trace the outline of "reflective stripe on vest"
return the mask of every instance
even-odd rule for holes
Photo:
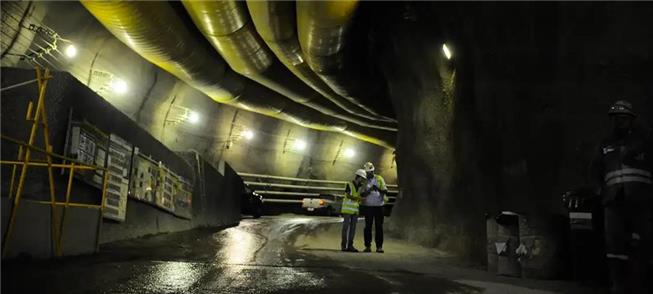
[[[629,260],[629,256],[621,254],[617,254],[607,253],[606,256],[607,258],[623,260],[625,261]]]
[[[653,184],[651,173],[645,170],[634,168],[629,168],[631,167],[612,171],[607,173],[604,178],[607,186],[628,182],[637,182],[649,184]]]
[[[359,202],[348,197],[345,197],[343,200],[341,209],[341,213],[344,214],[358,214],[359,210]],[[347,183],[351,196],[352,196],[356,198],[360,197],[359,193],[356,189],[356,188],[351,182]]]
[[[342,214],[358,214],[359,210],[359,204],[357,201],[346,198],[343,201],[341,211]]]

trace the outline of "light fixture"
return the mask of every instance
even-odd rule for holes
[[[188,121],[193,124],[199,123],[200,117],[198,113],[194,111],[190,111],[188,114]]]
[[[71,44],[65,48],[64,52],[67,58],[71,59],[75,57],[77,54],[77,50],[75,46]]]
[[[449,48],[448,48],[446,44],[444,44],[442,45],[442,49],[444,53],[444,54],[447,59],[451,59],[452,55],[452,53]]]
[[[128,89],[128,85],[127,84],[124,80],[118,78],[112,80],[110,86],[113,91],[118,94],[122,94],[126,93]]]
[[[348,158],[352,158],[354,157],[356,153],[355,150],[349,148],[344,151],[344,154],[347,159]]]
[[[243,137],[248,140],[251,140],[254,136],[254,132],[250,130],[245,130],[243,133]]]
[[[295,140],[294,144],[294,148],[299,151],[306,149],[307,145],[307,143],[305,141],[301,140]]]

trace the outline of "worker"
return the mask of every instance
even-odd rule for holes
[[[613,132],[601,144],[593,163],[594,180],[598,182],[604,210],[606,253],[610,276],[610,293],[647,293],[646,276],[648,256],[652,247],[651,240],[651,219],[653,215],[653,146],[650,135],[634,125],[636,116],[631,103],[621,100],[614,103],[608,111],[614,127]]]
[[[384,205],[386,201],[387,188],[384,179],[379,175],[375,175],[375,167],[370,161],[364,164],[363,168],[366,172],[366,176],[367,180],[362,190],[367,194],[364,195],[360,210],[362,215],[365,217],[364,238],[364,243],[365,247],[364,252],[371,252],[372,230],[372,225],[374,225],[375,231],[374,235],[375,237],[376,252],[383,253],[383,231],[384,209]]]
[[[347,183],[345,190],[345,197],[342,204],[341,213],[343,216],[343,224],[341,236],[341,250],[351,252],[359,252],[353,245],[359,213],[359,206],[362,199],[360,193],[361,187],[366,183],[366,173],[364,169],[359,169],[355,172],[355,176],[353,181]]]

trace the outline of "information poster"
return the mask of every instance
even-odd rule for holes
[[[156,204],[160,207],[171,212],[174,212],[174,200],[175,188],[177,184],[178,179],[175,174],[170,171],[165,165],[161,164],[159,166],[159,185],[156,190]]]
[[[119,221],[125,221],[127,204],[130,197],[157,207],[184,218],[192,219],[192,194],[193,186],[188,180],[178,175],[163,163],[141,153],[138,147],[114,134],[106,134],[87,122],[71,121],[67,146],[67,155],[85,164],[105,167],[108,171],[106,196],[104,205],[105,207],[103,217]],[[76,177],[102,190],[104,170],[77,170]]]
[[[156,205],[155,196],[155,190],[157,186],[157,182],[159,177],[158,172],[159,171],[158,164],[148,157],[139,153],[138,148],[135,148],[134,154],[133,158],[134,158],[132,169],[130,186],[130,195],[134,198],[151,204]]]
[[[124,222],[126,213],[127,200],[129,189],[129,179],[131,168],[133,145],[112,133],[109,138],[109,146],[107,156],[107,168],[109,172],[107,187],[107,194],[105,204],[104,217]]]
[[[175,199],[175,214],[178,216],[190,219],[192,218],[192,186],[189,182],[184,179],[180,177],[178,182],[178,187],[176,188]]]
[[[105,163],[108,145],[108,136],[91,125],[83,122],[72,122],[70,132],[70,140],[68,156],[73,158],[85,164],[104,167]],[[103,170],[78,170],[76,175],[86,182],[98,188],[102,189],[103,175]]]

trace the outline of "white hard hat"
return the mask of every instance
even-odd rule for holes
[[[608,113],[611,115],[620,114],[624,114],[629,115],[634,117],[637,115],[633,112],[633,108],[631,103],[627,101],[623,100],[619,100],[614,103],[610,108]]]
[[[365,171],[369,172],[373,172],[375,169],[374,165],[370,162],[366,162],[368,163],[365,163],[363,167]]]
[[[358,169],[357,171],[356,169],[355,175],[365,178],[366,178],[366,171],[362,169]]]

